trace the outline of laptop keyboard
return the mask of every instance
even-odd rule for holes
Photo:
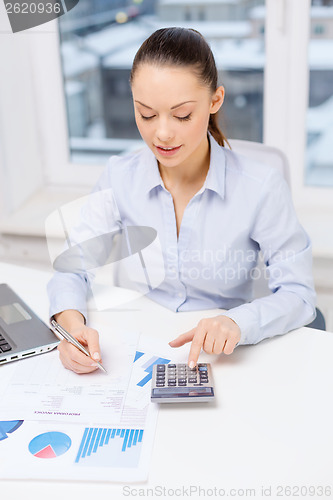
[[[3,336],[0,332],[0,353],[2,352],[4,353],[9,351],[12,350],[12,347],[8,342]]]

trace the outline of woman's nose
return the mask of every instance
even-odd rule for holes
[[[174,134],[171,127],[169,123],[163,120],[159,122],[156,131],[156,135],[158,139],[162,142],[167,142],[171,140],[174,136]]]

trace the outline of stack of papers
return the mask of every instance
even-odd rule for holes
[[[0,394],[0,478],[19,478],[117,481],[126,482],[147,480],[159,407],[150,402],[151,376],[153,365],[157,363],[168,363],[171,359],[176,362],[185,360],[184,350],[173,350],[165,343],[134,333],[129,333],[118,338],[108,337],[101,326],[93,325],[101,334],[101,345],[104,365],[109,373],[98,370],[91,374],[78,375],[63,368],[56,351],[12,363],[1,367]]]

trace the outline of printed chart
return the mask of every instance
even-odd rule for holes
[[[166,364],[170,362],[170,359],[168,359],[161,357],[154,356],[149,358],[148,361],[145,357],[145,353],[140,351],[136,351],[134,361],[134,363],[138,363],[137,362],[140,358],[144,357],[143,362],[140,366],[140,367],[143,371],[147,373],[142,379],[137,382],[137,386],[144,387],[152,378],[152,376],[153,366],[157,364]]]
[[[45,459],[55,458],[67,452],[71,446],[71,441],[70,437],[66,434],[61,432],[47,432],[37,436],[30,441],[29,445],[29,449],[30,453],[36,457],[40,458]]]
[[[43,378],[51,367],[35,363],[30,370],[12,370],[7,378],[7,385],[0,380],[0,396],[6,394],[6,405],[1,401],[0,410],[15,399],[15,404],[11,409],[12,415],[16,405],[20,416],[22,410],[26,411],[25,403],[31,396],[30,390],[32,383],[36,381],[35,392],[42,402],[48,397],[66,398],[66,410],[71,413],[77,410],[78,402],[83,412],[79,419],[75,419],[70,415],[62,415],[61,419],[57,416],[53,405],[46,415],[35,414],[35,418],[26,418],[20,430],[15,432],[22,421],[9,419],[5,422],[0,422],[0,478],[13,479],[49,479],[133,482],[146,480],[148,476],[154,440],[159,405],[150,404],[150,392],[153,367],[157,364],[168,364],[175,355],[171,348],[153,339],[141,335],[139,345],[135,334],[120,338],[118,344],[113,340],[105,350],[106,356],[102,359],[110,368],[109,376],[99,372],[83,377],[62,371],[56,381]],[[112,397],[120,399],[110,404],[106,391],[113,389]],[[12,399],[7,398],[12,392],[14,382],[20,384],[20,388],[16,387]],[[61,386],[61,392],[54,390],[55,383]],[[29,374],[29,384],[24,382]],[[19,394],[25,397],[19,398]]]
[[[16,431],[22,424],[24,420],[14,420],[10,421],[0,421],[0,441],[5,439],[8,438],[8,433],[12,433]]]
[[[125,467],[137,467],[139,462],[143,435],[143,429],[107,428],[85,428],[85,429],[75,462],[84,465],[92,466]]]

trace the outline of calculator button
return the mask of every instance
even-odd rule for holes
[[[190,383],[196,383],[197,382],[197,378],[189,378],[188,381]]]
[[[176,381],[172,382],[169,381],[168,384],[168,386],[176,386]]]
[[[201,372],[207,372],[207,367],[198,367],[198,370]]]
[[[164,387],[165,385],[165,383],[157,382],[156,385],[156,387]]]
[[[160,371],[158,372],[163,371],[164,373],[165,369],[165,365],[163,365],[159,364],[158,366],[157,364],[157,371]]]
[[[176,365],[174,364],[170,364],[168,365],[167,365],[169,369],[172,368],[176,368]]]
[[[186,383],[186,378],[181,378],[183,379],[179,378],[178,379],[178,383]]]
[[[185,382],[178,381],[178,386],[186,386],[187,385],[185,380]]]

